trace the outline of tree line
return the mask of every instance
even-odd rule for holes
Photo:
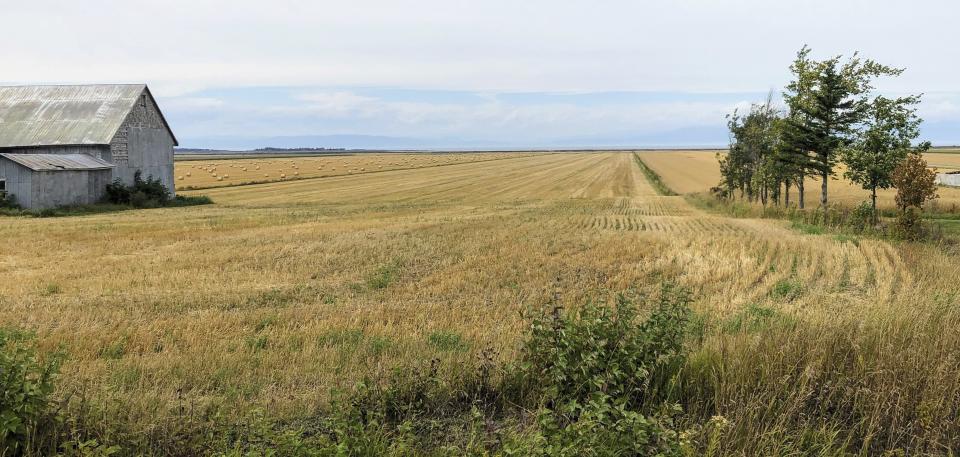
[[[917,142],[921,120],[915,111],[922,95],[913,95],[891,98],[874,94],[874,83],[879,77],[897,77],[905,70],[887,66],[855,54],[848,58],[836,56],[823,60],[813,60],[810,47],[803,46],[790,67],[793,78],[783,92],[783,107],[776,106],[772,92],[765,102],[754,104],[745,112],[736,111],[727,118],[730,132],[730,146],[727,154],[718,154],[723,182],[715,191],[728,198],[738,197],[764,204],[791,205],[791,192],[796,189],[797,207],[804,208],[806,204],[805,178],[811,177],[820,181],[819,200],[821,207],[827,207],[829,179],[837,174],[839,163],[844,166],[843,176],[869,191],[872,211],[876,214],[877,190],[918,185],[923,192],[918,207],[936,195],[933,172],[910,162],[923,161],[922,153],[930,148],[930,142]]]

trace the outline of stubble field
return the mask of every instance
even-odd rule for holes
[[[717,185],[721,179],[719,166],[716,156],[717,151],[645,151],[639,153],[647,165],[661,176],[665,184],[675,191],[682,194],[704,192]],[[854,205],[869,200],[869,192],[842,177],[843,171],[842,165],[838,170],[837,176],[831,179],[828,184],[829,199],[834,202],[850,205]],[[924,156],[930,167],[943,171],[960,169],[960,153],[927,152]],[[952,207],[960,207],[960,189],[940,187],[937,204]],[[807,178],[805,183],[807,203],[815,205],[819,203],[820,181],[814,178]],[[896,191],[892,189],[881,189],[878,193],[878,204],[882,207],[893,208]],[[796,188],[792,192],[792,198],[796,201]]]
[[[241,417],[257,408],[284,420],[308,417],[327,406],[331,392],[398,368],[416,369],[436,358],[442,376],[452,380],[477,363],[480,351],[491,349],[503,360],[514,358],[524,323],[521,310],[546,304],[555,295],[569,308],[634,287],[649,292],[666,279],[691,290],[701,327],[675,395],[695,423],[720,415],[731,423],[718,453],[733,455],[798,455],[818,446],[827,454],[911,445],[932,451],[950,449],[960,438],[960,343],[956,285],[960,265],[952,255],[928,246],[797,233],[778,221],[728,218],[703,212],[679,197],[657,196],[628,153],[534,154],[482,162],[205,190],[216,205],[139,211],[57,219],[5,219],[0,222],[0,324],[35,329],[44,347],[68,352],[59,389],[107,420],[87,424],[105,434],[134,433],[159,439],[215,416]],[[641,155],[676,190],[686,192],[711,173],[703,159],[695,166],[653,153]]]
[[[370,173],[394,170],[430,167],[522,157],[532,153],[514,152],[473,152],[469,153],[411,153],[349,154],[318,156],[264,157],[218,159],[210,156],[202,160],[182,160],[175,163],[176,190],[201,189],[255,183],[263,183]]]

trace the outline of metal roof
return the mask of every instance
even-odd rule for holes
[[[98,158],[84,154],[24,154],[0,153],[0,157],[8,159],[34,171],[90,170],[101,170],[113,168],[115,166]]]
[[[30,147],[60,145],[108,145],[145,90],[152,100],[152,95],[144,84],[124,85],[31,86],[0,86],[0,147]],[[169,132],[173,134],[163,118]]]

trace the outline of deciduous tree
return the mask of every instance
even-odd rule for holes
[[[844,176],[871,192],[871,203],[875,218],[877,206],[877,190],[895,186],[892,178],[893,172],[906,158],[911,151],[922,152],[929,148],[929,143],[924,143],[915,149],[912,144],[919,135],[919,126],[921,121],[916,115],[914,106],[920,101],[920,96],[910,96],[893,99],[878,96],[870,104],[861,130],[855,142],[843,151],[842,156],[846,169]]]

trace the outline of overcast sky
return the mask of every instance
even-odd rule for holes
[[[788,64],[804,42],[812,46],[818,57],[855,51],[886,64],[908,68],[903,77],[880,83],[886,93],[926,93],[922,112],[928,120],[927,136],[940,142],[960,142],[960,29],[956,25],[960,7],[958,0],[788,1],[753,0],[623,1],[512,0],[340,1],[29,1],[0,0],[0,29],[6,38],[0,49],[0,81],[10,84],[148,82],[184,146],[217,146],[240,140],[262,142],[271,137],[327,135],[375,135],[414,138],[439,144],[551,145],[580,143],[686,145],[725,142],[723,114],[780,89],[789,79]]]

